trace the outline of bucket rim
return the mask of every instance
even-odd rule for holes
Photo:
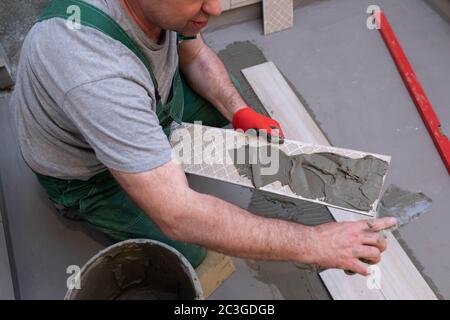
[[[175,254],[181,260],[182,264],[187,270],[191,277],[194,288],[196,295],[195,300],[204,300],[204,295],[201,283],[196,272],[188,260],[179,251],[172,247],[162,242],[156,240],[146,239],[131,239],[119,242],[105,248],[100,251],[88,260],[79,271],[79,275],[80,279],[84,272],[93,265],[95,261],[106,253],[114,249],[125,245],[132,244],[147,244],[159,246],[164,248]],[[64,300],[71,300],[72,296],[77,289],[71,287],[66,293]]]

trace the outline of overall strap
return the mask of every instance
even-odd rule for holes
[[[81,0],[52,0],[37,21],[42,21],[57,17],[65,19],[71,19],[73,15],[73,11],[69,10],[71,6],[76,6],[80,8],[80,24],[86,26],[93,28],[104,33],[127,47],[137,56],[147,69],[152,79],[155,89],[155,95],[158,102],[160,99],[160,95],[158,89],[158,84],[151,67],[145,55],[136,43],[115,20],[103,11],[92,5]]]

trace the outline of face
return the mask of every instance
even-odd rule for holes
[[[175,31],[186,36],[192,36],[198,34],[207,24],[210,17],[215,16],[219,16],[221,13],[221,7],[220,0],[138,0],[145,16],[148,20],[162,29]]]

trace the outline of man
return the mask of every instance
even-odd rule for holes
[[[368,264],[379,263],[381,254],[386,248],[386,242],[379,231],[394,226],[395,220],[387,219],[348,223],[332,223],[316,227],[309,227],[284,221],[259,217],[217,198],[195,192],[189,188],[183,169],[172,160],[167,136],[174,122],[201,120],[205,125],[223,126],[232,121],[235,129],[259,129],[270,137],[282,132],[277,122],[256,113],[248,107],[218,57],[200,38],[183,40],[196,35],[206,26],[208,19],[221,13],[220,0],[86,0],[58,0],[53,2],[30,32],[24,43],[18,70],[18,79],[12,103],[16,110],[21,150],[25,160],[35,173],[52,200],[64,212],[70,211],[116,241],[132,238],[150,238],[168,243],[185,255],[195,268],[201,263],[208,248],[227,254],[244,258],[290,261],[315,264],[325,268],[340,268],[367,275]],[[81,29],[68,22],[78,10],[81,15]]]

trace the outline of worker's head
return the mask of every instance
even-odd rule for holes
[[[146,18],[154,24],[163,29],[175,31],[186,36],[192,36],[198,34],[206,25],[206,23],[211,16],[217,16],[221,14],[221,0],[136,0],[140,2],[140,6]]]

